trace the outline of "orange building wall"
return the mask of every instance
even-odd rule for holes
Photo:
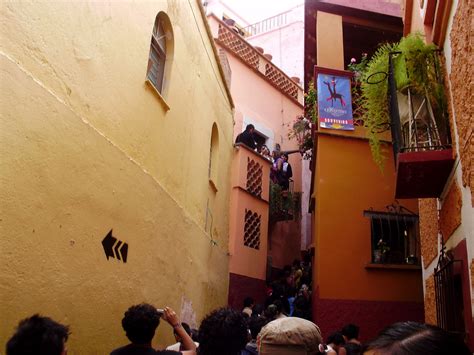
[[[229,269],[230,273],[241,275],[261,280],[265,280],[266,274],[267,250],[268,216],[269,181],[263,177],[269,176],[270,162],[244,146],[238,146],[234,148],[232,187],[230,203],[229,253],[230,254],[229,265]],[[260,234],[260,246],[258,250],[244,245],[245,210],[248,209],[261,215]],[[248,158],[255,161],[262,166],[262,193],[261,198],[256,197],[247,192],[247,164]]]
[[[423,301],[420,272],[404,270],[368,270],[364,267],[371,261],[371,240],[370,219],[363,216],[363,211],[371,208],[385,212],[385,206],[394,203],[395,174],[393,160],[390,156],[387,162],[383,176],[372,160],[368,143],[364,140],[343,138],[331,136],[318,135],[318,157],[316,165],[317,174],[316,207],[319,217],[316,223],[317,243],[317,275],[320,298],[350,299],[382,301]],[[413,211],[417,211],[417,200],[399,200],[403,206]]]

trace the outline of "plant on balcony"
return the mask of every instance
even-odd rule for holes
[[[401,91],[410,88],[415,94],[428,95],[429,99],[435,110],[444,106],[444,90],[442,84],[436,79],[438,68],[434,65],[428,65],[432,60],[436,46],[425,44],[420,34],[415,34],[402,38],[399,43],[381,45],[371,59],[367,63],[365,72],[363,72],[361,85],[362,93],[362,103],[365,125],[368,130],[370,146],[374,161],[382,170],[385,159],[385,155],[382,151],[378,133],[388,130],[391,124],[389,112],[388,84],[389,58],[390,54],[397,53],[394,57],[393,74],[397,84],[397,90]],[[356,65],[361,66],[362,62]]]
[[[364,115],[365,113],[363,105],[362,96],[361,83],[362,85],[362,78],[364,77],[367,70],[368,60],[368,53],[362,53],[361,60],[358,64],[356,58],[351,58],[351,63],[349,64],[347,69],[353,72],[351,91],[352,101],[352,111],[353,115],[354,125],[359,126],[364,126]]]
[[[301,201],[300,197],[301,193],[297,192],[283,191],[280,185],[270,182],[269,210],[270,220],[273,221],[277,221],[293,219],[300,215],[301,209]]]
[[[311,81],[308,86],[308,90],[305,94],[304,115],[298,115],[290,128],[289,126],[288,138],[297,140],[299,149],[302,154],[304,159],[310,159],[313,146],[313,141],[311,131],[312,124],[317,121],[317,108],[316,104],[317,96],[313,81]]]

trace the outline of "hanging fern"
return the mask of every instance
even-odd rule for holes
[[[382,171],[386,157],[382,149],[378,133],[389,129],[390,123],[388,96],[388,88],[389,56],[390,52],[402,52],[394,57],[394,75],[397,85],[397,89],[402,91],[408,87],[414,92],[422,95],[427,94],[435,112],[444,115],[446,104],[443,85],[437,81],[437,73],[440,69],[434,54],[435,46],[426,44],[420,34],[412,34],[401,39],[399,43],[381,45],[368,63],[362,79],[362,102],[365,126],[368,130],[369,143],[374,161]]]
[[[377,165],[382,168],[386,157],[382,154],[378,134],[382,129],[388,125],[390,121],[388,107],[388,83],[385,77],[388,70],[388,61],[389,53],[396,50],[396,44],[383,44],[375,53],[368,64],[367,69],[362,79],[362,106],[365,113],[364,118],[364,122],[365,126],[368,130],[369,142],[373,158]]]

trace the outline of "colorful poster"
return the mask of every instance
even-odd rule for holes
[[[320,127],[329,129],[346,130],[354,130],[352,111],[351,86],[351,81],[349,77],[335,75],[323,73],[317,73],[317,80],[318,108]]]

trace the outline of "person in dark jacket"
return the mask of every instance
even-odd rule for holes
[[[255,128],[253,124],[248,124],[246,127],[245,131],[239,134],[236,139],[236,143],[240,143],[244,144],[253,150],[257,148],[257,143],[255,142],[254,135]]]

